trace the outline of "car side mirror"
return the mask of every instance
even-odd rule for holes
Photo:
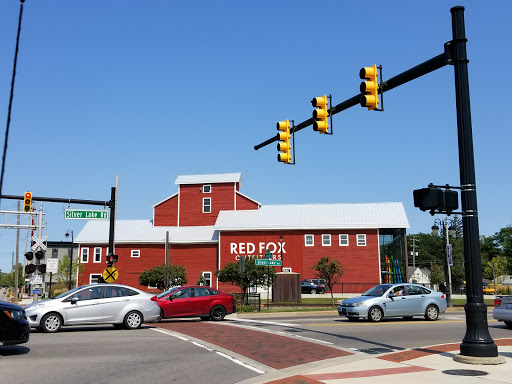
[[[72,297],[71,300],[71,304],[76,304],[79,300],[79,298],[77,297]]]
[[[173,301],[174,296],[172,295],[171,294],[168,298],[168,300]]]

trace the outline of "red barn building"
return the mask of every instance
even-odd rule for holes
[[[189,284],[194,284],[202,275],[209,285],[227,291],[236,291],[237,287],[217,282],[214,272],[221,269],[229,262],[236,262],[242,257],[261,258],[269,249],[274,258],[282,260],[284,271],[300,273],[302,279],[314,277],[314,271],[311,267],[324,255],[340,261],[344,271],[342,282],[335,290],[341,292],[362,292],[369,286],[381,282],[386,256],[393,256],[403,268],[406,264],[405,229],[410,226],[402,203],[263,205],[241,193],[242,180],[240,173],[178,176],[175,182],[178,186],[178,192],[153,206],[153,220],[117,220],[115,227],[115,253],[120,257],[115,266],[120,273],[117,282],[144,289],[148,288],[139,285],[138,277],[143,271],[163,264],[166,259],[166,248],[169,263],[185,266]],[[78,284],[97,282],[106,266],[109,226],[108,221],[88,221],[75,240],[80,246],[80,261],[85,267],[85,271]]]

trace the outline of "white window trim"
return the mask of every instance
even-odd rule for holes
[[[100,247],[95,247],[94,250],[93,259],[93,263],[101,263],[102,255],[102,248]],[[99,250],[99,259],[97,262],[96,257],[96,252],[99,248],[100,252]]]
[[[140,258],[140,250],[131,250],[131,257],[136,258]]]
[[[204,213],[211,213],[212,211],[212,205],[211,198],[203,198],[202,212]],[[205,210],[205,201],[208,200],[209,200],[209,211],[207,212]]]
[[[356,236],[357,242],[357,246],[365,246],[367,245],[366,238],[366,234],[357,234]],[[362,241],[360,241],[360,236],[362,236]]]
[[[331,241],[331,235],[329,234],[322,234],[322,246],[331,246],[332,242]],[[324,240],[324,236],[328,236],[328,245]]]
[[[213,281],[212,277],[213,275],[211,271],[205,271],[201,272],[202,276],[205,280],[207,283],[208,279],[210,281],[209,285],[205,285],[208,287],[212,287],[212,283]],[[207,279],[205,276],[205,274],[209,274],[209,278]]]
[[[314,235],[312,234],[306,234],[304,235],[305,245],[306,247],[310,247],[314,246]],[[308,236],[311,236],[312,242],[311,244],[308,244]]]
[[[339,246],[349,246],[349,235],[347,234],[339,234]],[[343,244],[342,241],[342,236],[346,236],[346,244]]]
[[[87,247],[83,248],[81,248],[80,261],[82,263],[88,263],[89,261],[89,248]],[[87,259],[85,262],[84,257],[84,253],[88,254],[87,255]],[[85,251],[87,252],[84,252]]]
[[[203,190],[202,188],[203,193],[211,193],[211,185],[203,185]],[[205,189],[207,187],[209,187],[209,191],[206,192]]]
[[[93,273],[95,274],[90,274],[89,280],[89,284],[92,284],[93,278],[93,276],[97,276],[98,281],[101,277],[102,279],[102,274],[97,274]]]

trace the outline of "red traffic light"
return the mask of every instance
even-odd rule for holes
[[[42,273],[46,273],[47,266],[45,265],[47,264],[42,264],[38,266],[37,266],[40,272]]]
[[[28,212],[31,210],[32,200],[32,193],[30,192],[25,192],[24,197],[24,206],[23,208],[24,212]]]
[[[27,274],[31,274],[35,272],[36,270],[36,268],[34,264],[30,264],[26,265],[25,269],[25,273]]]

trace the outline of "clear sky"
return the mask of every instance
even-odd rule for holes
[[[4,195],[20,195],[31,190],[35,196],[107,200],[119,174],[118,219],[152,219],[152,206],[178,191],[174,181],[178,175],[241,172],[244,184],[240,192],[263,204],[403,202],[410,222],[408,233],[429,232],[435,218],[413,207],[413,190],[436,184],[460,185],[453,67],[448,66],[385,93],[385,112],[368,111],[358,105],[334,116],[334,136],[320,135],[309,127],[295,134],[296,165],[278,164],[276,142],[257,151],[252,147],[276,135],[276,121],[293,118],[296,124],[312,117],[311,98],[331,93],[334,105],[359,94],[359,71],[362,66],[382,65],[385,80],[442,53],[444,44],[452,39],[450,7],[464,5],[466,28],[480,235],[492,235],[512,222],[510,155],[512,139],[509,115],[511,46],[509,38],[512,2],[506,0],[489,2],[447,0],[374,2],[274,0],[245,1],[25,0],[3,191]],[[0,136],[4,142],[20,0],[1,0],[0,9]],[[77,236],[85,221],[63,219],[67,204],[44,203],[46,235],[52,241],[64,241],[68,228]],[[9,271],[16,243],[16,230],[0,228],[0,270]],[[15,210],[17,201],[2,199],[0,210]],[[20,261],[24,255],[27,233],[20,233]],[[96,208],[71,204],[70,208]]]

